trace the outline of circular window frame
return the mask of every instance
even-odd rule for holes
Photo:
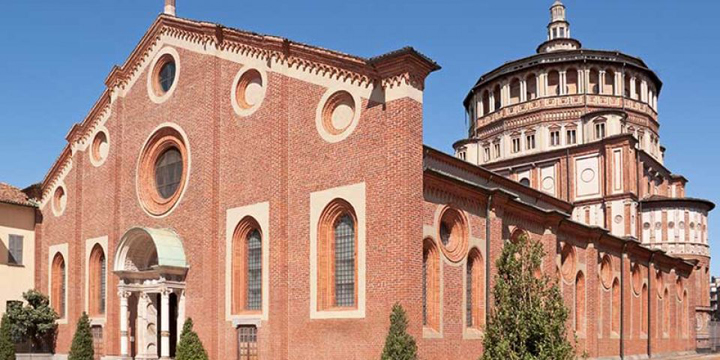
[[[244,66],[237,73],[232,83],[230,90],[230,98],[233,109],[236,114],[244,117],[249,116],[256,112],[261,106],[265,99],[268,85],[267,78],[267,73],[263,70],[256,67]],[[251,106],[245,106],[239,102],[238,91],[240,86],[249,84],[249,81],[241,83],[247,75],[252,72],[257,72],[260,76],[262,92],[261,97],[257,103]]]
[[[445,206],[439,214],[437,225],[437,232],[438,246],[448,260],[454,263],[458,263],[462,261],[468,253],[469,243],[469,232],[468,223],[462,211],[450,206]],[[443,244],[440,231],[443,223],[446,223],[450,228],[450,236],[447,245]],[[459,230],[459,234],[455,231]]]
[[[191,166],[191,157],[189,141],[185,132],[177,125],[173,123],[164,123],[154,129],[144,143],[139,156],[136,169],[136,191],[138,200],[143,210],[151,217],[160,218],[167,216],[175,209],[180,202],[187,188]],[[183,168],[180,183],[171,197],[164,198],[159,194],[155,180],[156,164],[160,156],[171,148],[177,149],[181,156],[183,163]]]
[[[55,187],[52,193],[52,197],[50,201],[50,205],[52,209],[53,214],[57,217],[63,215],[67,207],[67,199],[68,193],[64,184],[60,184]],[[59,204],[60,200],[59,197],[64,195],[65,202]],[[58,193],[62,191],[62,194]]]
[[[165,47],[156,54],[152,61],[147,74],[147,89],[150,100],[157,104],[160,104],[168,100],[176,90],[178,83],[181,67],[178,51],[171,47]],[[172,84],[169,90],[163,93],[159,93],[159,75],[163,65],[164,65],[171,59],[175,64],[175,76]]]
[[[93,166],[96,167],[103,165],[109,156],[110,147],[111,145],[110,140],[109,133],[107,129],[103,127],[97,130],[93,136],[90,144],[88,150],[90,161]],[[100,135],[103,135],[107,144],[108,149],[108,153],[103,157],[98,153],[99,151],[96,144]]]
[[[330,143],[336,143],[344,140],[353,133],[359,122],[362,110],[361,111],[362,103],[361,98],[353,91],[343,88],[332,88],[327,90],[321,99],[316,110],[316,128],[322,139]],[[342,101],[341,97],[347,94],[352,101],[354,112],[350,124],[343,129],[333,129],[337,131],[327,129],[328,123],[331,122],[332,112],[331,106]]]

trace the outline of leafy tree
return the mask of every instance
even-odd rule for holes
[[[4,314],[0,323],[0,360],[15,360],[15,345],[12,340],[10,334],[10,326],[7,314]]]
[[[75,334],[74,335],[68,360],[94,360],[94,355],[93,340],[88,316],[84,311],[78,322]]]
[[[390,326],[381,358],[381,360],[415,360],[417,357],[417,348],[416,343],[413,337],[407,333],[408,321],[404,310],[401,305],[396,303],[393,307],[390,317]]]
[[[200,339],[193,329],[193,322],[191,318],[188,318],[184,324],[179,343],[176,350],[176,360],[208,360],[208,356],[206,351],[204,348]]]
[[[573,347],[567,336],[566,324],[569,312],[564,303],[556,281],[551,280],[547,275],[539,275],[544,251],[540,242],[531,241],[525,236],[520,236],[517,241],[506,243],[500,257],[496,263],[497,269],[493,291],[494,299],[490,317],[485,331],[483,360],[499,359],[524,360],[566,360],[573,359],[575,355]]]
[[[56,321],[59,317],[49,303],[48,297],[36,290],[30,290],[22,294],[27,304],[23,306],[19,305],[11,306],[7,311],[10,328],[11,339],[16,343],[29,341],[32,347],[33,352],[38,349],[46,349],[52,351],[54,344],[54,339],[56,332]]]

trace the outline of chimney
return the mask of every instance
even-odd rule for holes
[[[164,13],[164,14],[172,16],[176,16],[176,11],[175,0],[165,0]]]

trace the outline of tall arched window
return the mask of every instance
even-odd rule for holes
[[[609,69],[605,72],[604,77],[604,83],[603,94],[608,95],[614,95],[615,93],[615,73],[613,70]]]
[[[423,247],[423,272],[422,276],[423,304],[423,326],[437,330],[439,328],[440,290],[439,277],[439,252],[433,240],[428,238],[424,240]]]
[[[619,279],[615,278],[612,285],[612,292],[611,315],[611,331],[619,335],[620,315],[620,290]]]
[[[516,78],[511,81],[510,86],[510,99],[509,104],[511,105],[516,104],[520,102],[520,93],[521,95],[520,83],[519,79]]]
[[[681,309],[681,329],[683,337],[687,339],[689,332],[688,326],[690,313],[689,312],[689,305],[687,292],[685,289],[682,296],[682,304],[680,304]]]
[[[472,249],[468,256],[466,271],[466,326],[470,328],[475,328],[480,329],[484,324],[485,313],[484,294],[484,273],[482,256],[477,249]]]
[[[351,205],[344,200],[336,199],[328,205],[320,218],[318,236],[318,304],[321,309],[336,308],[356,308],[357,300],[357,222],[355,213]]]
[[[487,90],[484,90],[482,94],[482,107],[483,109],[482,116],[486,115],[490,113],[490,107],[489,94]]]
[[[647,336],[648,332],[648,308],[648,287],[645,283],[642,288],[641,301],[641,306],[640,306],[642,314],[641,319],[641,333]]]
[[[571,68],[566,71],[566,93],[570,95],[579,93],[578,92],[578,73],[577,69],[573,68]]]
[[[575,284],[575,331],[579,334],[584,334],[585,328],[586,295],[585,292],[585,280],[582,271],[579,271],[577,274]]]
[[[89,299],[88,297],[89,312],[91,316],[99,316],[105,314],[106,292],[106,260],[104,252],[102,248],[98,243],[92,249],[89,259],[88,275],[89,287]]]
[[[247,217],[240,221],[236,229],[233,238],[232,271],[232,308],[234,314],[249,313],[256,313],[262,310],[262,235],[259,225],[256,220],[251,217]]]
[[[494,105],[494,109],[495,111],[500,110],[503,104],[502,105],[502,100],[501,89],[500,85],[496,85],[493,91]]]
[[[64,259],[61,253],[57,253],[53,259],[51,277],[52,281],[51,288],[51,304],[52,306],[58,314],[60,318],[65,318],[66,302],[65,304],[66,296],[66,268]]]
[[[536,75],[534,74],[529,74],[526,78],[526,98],[529,102],[529,100],[533,100],[537,98],[537,84]]]
[[[559,73],[557,70],[553,70],[548,73],[547,84],[547,96],[556,96],[560,94],[560,86]]]
[[[623,76],[624,78],[623,91],[625,98],[631,98],[631,74],[627,73],[626,72]]]
[[[662,311],[663,317],[662,316],[663,321],[662,328],[664,334],[668,334],[669,332],[670,313],[669,304],[669,292],[667,288],[668,287],[666,287],[663,294],[663,304],[662,308],[663,312]]]
[[[599,88],[599,74],[598,70],[594,68],[590,70],[589,77],[589,84],[588,91],[586,92],[593,94],[598,94],[600,89]]]

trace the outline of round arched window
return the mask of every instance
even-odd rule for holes
[[[519,181],[521,185],[528,186],[529,188],[530,184],[530,181],[527,177],[523,178]]]
[[[53,213],[57,216],[61,215],[64,211],[66,206],[67,201],[66,194],[64,187],[58,186],[55,191],[53,195],[52,202]]]
[[[109,144],[108,137],[105,131],[99,131],[93,139],[91,147],[90,155],[92,164],[98,166],[104,162],[108,155],[109,151]]]
[[[151,215],[160,216],[169,212],[179,200],[187,181],[189,162],[189,153],[186,140],[179,130],[172,126],[165,126],[157,130],[147,141],[141,154],[138,171],[138,194],[143,206]]]
[[[602,261],[600,271],[601,280],[602,284],[605,289],[610,289],[612,285],[613,275],[612,262],[610,256],[605,255]]]
[[[168,92],[172,86],[174,82],[175,78],[176,66],[174,62],[171,57],[160,66],[158,79],[159,85],[159,89],[164,93]]]
[[[467,253],[468,247],[468,232],[465,219],[461,212],[452,208],[445,208],[441,214],[438,234],[442,244],[442,250],[445,255],[450,261],[457,262],[461,261]]]
[[[575,270],[576,266],[575,259],[575,252],[574,248],[570,245],[566,244],[563,248],[561,252],[561,272],[564,278],[568,281],[572,281],[575,277]]]
[[[175,147],[171,147],[161,154],[155,165],[155,184],[157,191],[163,199],[167,199],[175,194],[182,179],[183,165],[182,156],[179,150]]]
[[[446,246],[450,242],[450,238],[451,232],[446,223],[441,223],[440,228],[440,237],[442,244]]]

